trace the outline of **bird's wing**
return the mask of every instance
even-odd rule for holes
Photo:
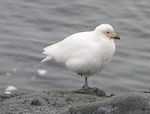
[[[81,53],[82,54],[86,53],[89,48],[86,48],[92,45],[91,40],[90,40],[92,36],[91,32],[82,32],[84,33],[80,33],[74,34],[59,42],[53,45],[49,46],[45,48],[44,49],[43,55],[44,54],[48,55],[47,56],[46,59],[43,60],[43,62],[46,61],[53,59],[57,62],[64,62],[68,59],[74,57],[81,57]]]

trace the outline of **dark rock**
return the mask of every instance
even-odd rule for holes
[[[11,95],[11,97],[7,97],[7,96],[0,97],[0,114],[150,114],[150,94],[148,93],[142,93],[138,92],[134,93],[129,93],[117,95],[111,97],[107,97],[105,94],[103,97],[97,97],[94,92],[94,96],[92,93],[89,93],[93,95],[77,93],[73,92],[55,91],[46,91],[42,92],[38,92],[22,94]],[[95,91],[90,91],[93,92]]]
[[[31,105],[40,106],[41,104],[41,103],[38,99],[34,98],[33,99],[31,102]]]
[[[106,97],[106,95],[105,91],[97,88],[93,88],[83,89],[83,88],[72,92],[83,94],[95,95],[101,97]]]
[[[97,102],[88,104],[80,105],[73,106],[68,109],[63,113],[60,114],[150,114],[150,94],[140,93],[129,93],[127,94],[117,95],[113,97],[105,99],[99,102],[99,101]]]

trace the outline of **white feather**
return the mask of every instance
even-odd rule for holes
[[[102,70],[102,69],[111,59],[114,54],[115,50],[115,45],[113,39],[108,38],[108,37],[101,32],[101,28],[103,27],[97,27],[94,31],[82,32],[74,34],[59,42],[53,45],[49,46],[45,48],[43,54],[46,54],[47,56],[42,62],[48,61],[53,59],[56,62],[65,64],[67,68],[75,72],[84,74],[85,75],[91,75]]]

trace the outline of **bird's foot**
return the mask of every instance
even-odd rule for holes
[[[91,88],[86,84],[84,85],[83,85],[81,89],[85,90],[89,90]]]
[[[97,88],[92,88],[84,85],[81,89],[74,91],[72,92],[83,94],[95,95],[101,97],[107,97],[106,93],[104,93],[106,92],[102,90]]]

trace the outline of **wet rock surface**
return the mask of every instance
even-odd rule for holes
[[[140,93],[129,93],[127,94],[117,95],[113,97],[108,98],[97,102],[84,105],[80,105],[71,107],[63,113],[61,114],[150,114],[150,94]]]
[[[94,95],[95,93],[91,95],[87,94],[83,94],[74,92],[58,91],[46,91],[42,92],[37,92],[19,93],[15,93],[11,95],[0,95],[0,114],[150,114],[150,93],[135,92],[131,93],[121,94],[110,97],[106,96],[102,91],[103,95],[104,96],[98,96]],[[96,90],[100,92],[102,90]]]

